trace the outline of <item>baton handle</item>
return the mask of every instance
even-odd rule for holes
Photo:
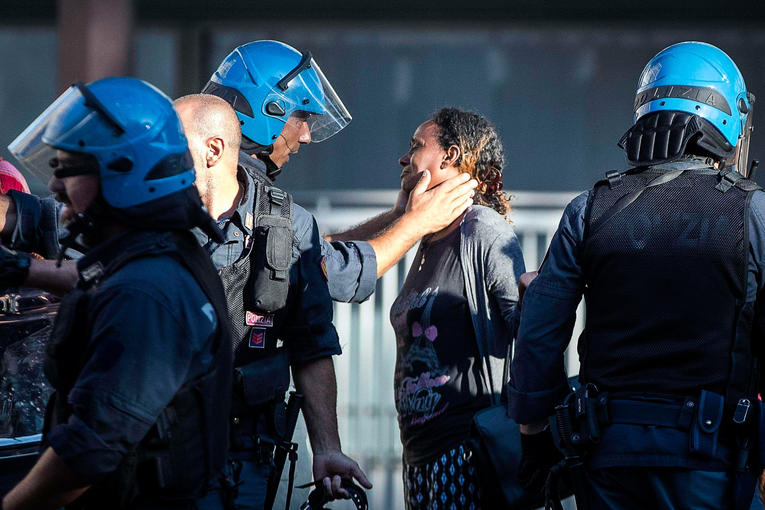
[[[284,437],[279,440],[276,445],[274,457],[274,469],[268,483],[265,506],[264,508],[268,510],[272,509],[276,496],[284,467],[289,453],[297,450],[297,444],[292,442],[293,437],[299,415],[302,405],[303,395],[291,390],[286,407],[286,427]]]

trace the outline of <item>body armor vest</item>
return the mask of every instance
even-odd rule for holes
[[[72,413],[67,397],[91,353],[89,314],[91,301],[99,284],[132,260],[144,257],[170,255],[189,271],[211,303],[218,318],[218,331],[213,352],[214,359],[207,373],[183,385],[146,436],[133,450],[128,452],[119,467],[102,482],[95,485],[68,507],[77,509],[130,508],[138,498],[162,500],[192,500],[203,494],[209,480],[220,472],[225,462],[229,428],[221,417],[228,415],[231,380],[231,355],[226,303],[222,287],[209,257],[189,232],[139,232],[125,236],[109,251],[110,255],[82,270],[78,286],[63,299],[53,331],[45,367],[46,374],[55,390],[47,406],[44,434],[57,424],[66,422]],[[145,339],[152,342],[162,339]]]
[[[290,380],[288,353],[284,347],[277,348],[276,342],[266,342],[268,334],[278,334],[274,329],[275,316],[286,308],[289,288],[289,272],[292,261],[294,233],[292,226],[292,197],[256,173],[251,172],[256,189],[253,210],[253,234],[240,260],[219,270],[229,305],[231,327],[233,334],[234,364],[234,392],[232,410],[234,422],[239,423],[243,416],[257,414],[269,414],[269,430],[282,429],[283,416],[273,417],[275,412],[283,415],[283,402]],[[252,434],[252,427],[239,424],[243,434]],[[262,408],[267,404],[275,409]]]
[[[732,391],[740,396],[750,388],[753,369],[750,351],[750,338],[753,310],[745,302],[748,254],[748,222],[749,200],[757,184],[736,177],[726,184],[726,173],[707,168],[672,171],[649,168],[631,171],[595,185],[585,216],[585,241],[580,255],[586,283],[586,327],[579,344],[583,380],[609,392],[639,392],[696,396],[701,389],[724,395]]]

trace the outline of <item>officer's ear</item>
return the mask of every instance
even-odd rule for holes
[[[443,160],[441,164],[441,168],[447,168],[451,166],[458,167],[458,162],[460,158],[461,152],[460,148],[456,145],[452,145],[447,149]]]
[[[205,156],[207,167],[212,167],[218,164],[223,157],[225,146],[224,140],[220,137],[216,137],[207,138],[206,145],[206,152]]]

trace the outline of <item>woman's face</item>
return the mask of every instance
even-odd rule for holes
[[[401,173],[402,189],[407,192],[411,192],[424,170],[429,170],[431,174],[430,189],[451,177],[456,175],[460,172],[451,162],[447,161],[447,152],[443,150],[438,140],[439,129],[437,125],[431,121],[426,121],[417,128],[411,140],[409,151],[400,158],[399,162],[403,169]]]

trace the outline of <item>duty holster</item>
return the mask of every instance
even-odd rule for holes
[[[560,484],[567,479],[573,489],[578,509],[583,510],[589,508],[587,499],[585,469],[584,462],[589,449],[600,441],[601,433],[601,423],[608,420],[607,411],[607,393],[600,394],[594,384],[588,384],[569,394],[560,405],[556,406],[555,413],[550,419],[551,430],[557,446],[563,454],[563,460],[551,469],[545,488],[545,509],[561,510],[560,493]]]

